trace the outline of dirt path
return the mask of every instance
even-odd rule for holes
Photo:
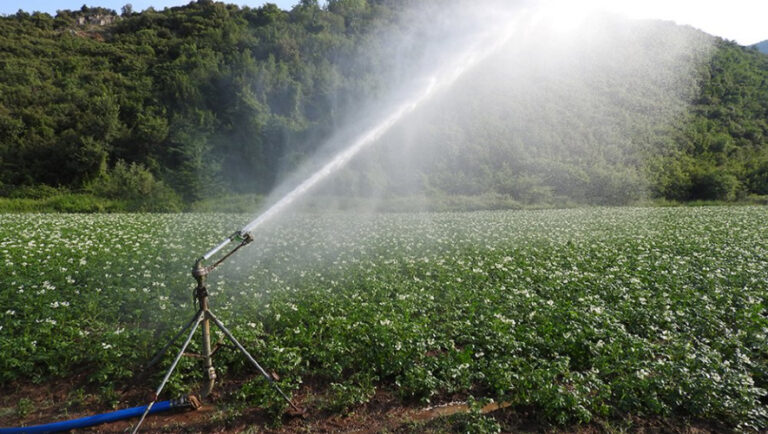
[[[306,411],[303,415],[285,415],[279,426],[272,425],[260,408],[250,407],[237,409],[225,398],[226,392],[214,396],[199,409],[172,411],[148,416],[140,431],[150,433],[177,433],[181,432],[230,433],[250,432],[283,433],[309,432],[318,433],[374,433],[443,432],[451,429],[450,423],[440,425],[439,421],[460,413],[466,413],[470,410],[466,403],[459,401],[447,402],[432,406],[406,405],[392,393],[380,391],[367,403],[343,415],[322,409],[321,396],[305,388],[295,394],[297,404]],[[15,390],[0,390],[0,427],[28,426],[72,419],[139,405],[147,400],[137,392],[120,395],[117,407],[113,409],[94,394],[82,393],[71,383],[61,381],[53,384],[21,387]],[[559,428],[539,424],[534,415],[523,409],[510,407],[508,403],[490,403],[481,408],[482,413],[492,415],[509,432],[574,432],[583,434],[622,431],[696,434],[719,432],[724,428],[705,423],[638,419],[630,419],[612,423],[597,421],[590,424]],[[77,432],[114,433],[129,433],[138,419],[134,419],[96,426]],[[231,383],[230,388],[234,389],[238,386]]]
[[[297,432],[360,432],[364,433],[408,431],[407,427],[417,423],[425,423],[434,419],[468,411],[467,405],[459,401],[430,407],[416,406],[406,406],[391,393],[378,392],[370,402],[344,415],[331,413],[319,408],[317,397],[305,390],[297,394],[298,405],[306,404],[304,415],[285,415],[280,426],[271,425],[259,408],[233,409],[226,401],[216,396],[197,410],[183,410],[160,413],[149,416],[142,426],[141,432],[190,432],[237,433],[255,429],[260,432],[288,433]],[[78,393],[71,383],[59,382],[54,384],[22,387],[12,392],[6,390],[0,397],[0,427],[29,426],[79,418],[115,410],[103,404],[95,395],[83,393],[81,400],[73,399]],[[80,432],[116,433],[130,431],[138,419],[131,419],[84,429]],[[140,405],[147,400],[135,393],[120,396],[118,408],[126,408]],[[485,413],[504,408],[504,404],[491,403],[481,410]]]

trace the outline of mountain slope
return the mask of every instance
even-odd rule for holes
[[[384,35],[410,30],[402,1],[372,1],[334,2],[324,9],[309,1],[287,12],[270,5],[255,9],[204,1],[162,11],[147,10],[118,17],[102,8],[62,11],[56,16],[20,13],[0,20],[0,190],[12,195],[22,186],[44,185],[116,195],[142,194],[141,181],[117,182],[126,177],[160,179],[190,201],[225,192],[266,193],[310,158],[329,137],[353,124],[365,101],[379,101],[397,87],[412,66],[397,59],[418,59],[426,49],[418,37],[399,45],[382,43]],[[384,138],[385,143],[351,165],[327,191],[352,195],[432,193],[450,195],[500,194],[522,202],[544,202],[559,198],[585,203],[621,203],[648,196],[680,200],[737,198],[749,194],[768,195],[768,57],[673,24],[648,22],[630,26],[612,23],[623,44],[603,45],[601,50],[530,46],[526,56],[506,59],[513,64],[530,66],[526,73],[492,64],[462,80],[458,90],[449,92]],[[712,50],[680,51],[660,35],[705,42]],[[670,74],[681,63],[691,73],[685,76]],[[398,148],[398,144],[419,143],[418,148]],[[120,184],[110,190],[98,187],[109,182]],[[118,161],[134,162],[132,172]],[[432,13],[438,13],[444,4],[437,2]],[[97,21],[79,19],[98,15]]]
[[[760,51],[760,52],[768,54],[768,40],[766,40],[753,45]]]

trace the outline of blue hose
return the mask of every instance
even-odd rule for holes
[[[64,431],[86,427],[141,416],[146,409],[146,405],[81,418],[64,421],[26,427],[8,428],[0,428],[0,434],[33,433],[43,433]],[[179,400],[156,402],[147,414],[153,414],[184,406]]]

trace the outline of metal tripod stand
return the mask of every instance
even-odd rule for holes
[[[192,274],[196,280],[195,296],[199,309],[193,317],[155,356],[148,364],[147,368],[151,367],[160,360],[175,341],[186,331],[191,328],[185,341],[145,410],[145,411],[131,433],[136,434],[152,407],[157,401],[159,396],[189,345],[198,327],[202,324],[203,346],[203,354],[201,355],[208,378],[207,382],[202,391],[202,397],[206,397],[212,392],[216,378],[215,368],[213,368],[210,333],[210,326],[211,322],[222,331],[229,340],[278,392],[295,411],[300,412],[298,408],[279,387],[272,376],[261,366],[213,313],[209,308],[207,288],[205,284],[205,279],[208,274],[236,251],[253,240],[250,236],[245,236],[240,244],[214,264],[208,267],[203,266],[203,261],[209,258],[231,241],[241,237],[240,233],[235,233],[226,241],[218,246],[196,261]]]

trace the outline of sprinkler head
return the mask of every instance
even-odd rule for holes
[[[198,286],[203,286],[204,280],[205,280],[205,276],[209,273],[209,269],[203,265],[203,258],[199,258],[195,263],[192,270],[192,275],[198,283]]]
[[[254,239],[251,233],[247,231],[240,231],[236,233],[232,236],[236,236],[243,244],[248,244],[254,241]]]

